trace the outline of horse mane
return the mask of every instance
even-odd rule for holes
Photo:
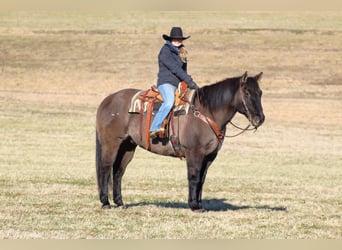
[[[239,85],[239,81],[240,77],[236,77],[232,78],[227,78],[225,79],[210,85],[207,85],[199,89],[197,94],[199,99],[200,104],[204,107],[208,108],[210,110],[214,111],[222,107],[222,105],[229,105],[232,101],[235,94],[238,89]]]

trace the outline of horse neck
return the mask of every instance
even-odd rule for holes
[[[199,97],[195,99],[195,106],[200,107],[199,111],[208,117],[216,122],[218,126],[222,129],[226,126],[228,122],[232,120],[236,113],[237,112],[236,105],[237,98],[235,93],[238,93],[239,85],[237,81],[232,81],[236,79],[228,79],[219,83],[207,86],[202,89],[202,101]],[[215,102],[212,100],[216,98]]]

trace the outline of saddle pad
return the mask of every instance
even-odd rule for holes
[[[145,91],[143,90],[142,90],[138,92],[132,97],[128,113],[140,113],[142,109],[144,113],[145,112],[147,111],[148,101],[142,102],[140,98],[139,100],[139,96]],[[190,106],[190,105],[187,101],[186,103],[179,105],[173,108],[175,114],[187,114],[189,110]],[[195,92],[196,91],[192,89],[190,90],[189,90],[185,98],[190,101],[191,104]],[[184,111],[186,112],[179,112],[181,111],[185,110]]]

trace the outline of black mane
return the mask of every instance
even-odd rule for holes
[[[203,106],[213,111],[218,109],[224,105],[229,105],[233,99],[234,96],[239,87],[239,81],[240,77],[237,77],[233,78],[228,78],[213,84],[205,86],[199,89],[198,94],[199,100],[202,106]]]

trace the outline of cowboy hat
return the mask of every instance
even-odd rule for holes
[[[166,40],[176,39],[180,39],[184,40],[190,38],[190,36],[184,37],[183,38],[183,33],[181,27],[172,27],[171,32],[170,30],[170,34],[169,36],[165,34],[162,35],[163,39]]]

